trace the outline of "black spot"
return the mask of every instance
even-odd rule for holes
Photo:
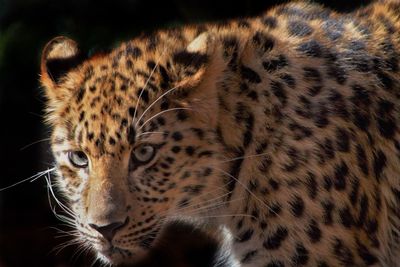
[[[232,177],[238,177],[239,174],[242,166],[243,161],[244,151],[243,150],[239,150],[234,157],[239,159],[231,163],[229,174],[229,180],[227,184],[228,198],[227,200],[229,201],[232,196],[232,193],[236,185],[237,181],[237,180]]]
[[[301,217],[304,211],[305,205],[304,207],[304,202],[302,198],[298,196],[295,196],[289,203],[291,207],[291,210],[294,216],[297,217]]]
[[[242,260],[241,258],[241,263],[245,263],[244,264],[251,262],[252,259],[256,256],[258,251],[256,250],[252,250],[248,252],[243,256]]]
[[[367,216],[369,208],[369,200],[366,194],[365,193],[361,196],[360,200],[359,215],[358,213],[357,224],[361,227],[366,221],[368,216]]]
[[[308,228],[307,233],[309,237],[311,242],[313,243],[318,242],[321,238],[321,236],[322,234],[317,222],[315,220],[311,220]]]
[[[323,179],[323,185],[326,191],[330,191],[332,187],[333,183],[332,184],[332,179],[328,176],[324,176]]]
[[[323,152],[327,159],[333,159],[335,156],[335,152],[333,148],[333,144],[331,140],[332,139],[325,138],[324,141],[324,143],[320,145]]]
[[[387,91],[391,91],[393,90],[393,86],[394,82],[392,78],[387,74],[381,71],[380,71],[376,74],[381,84],[383,89]]]
[[[142,88],[141,90],[140,88],[137,92],[137,95],[138,99],[140,98],[142,100],[147,103],[149,102],[149,96],[148,91]]]
[[[289,74],[285,74],[280,77],[282,81],[284,81],[287,85],[290,88],[294,89],[296,86],[296,82],[294,78]]]
[[[313,97],[319,94],[323,88],[321,85],[314,85],[316,86],[312,86],[308,88],[309,94],[309,95]]]
[[[191,185],[183,187],[183,192],[188,193],[190,195],[194,196],[200,194],[205,187],[204,185]]]
[[[242,78],[247,80],[252,83],[260,83],[261,81],[261,79],[259,75],[253,70],[252,69],[245,66],[241,66],[241,72]]]
[[[357,250],[358,254],[367,266],[368,265],[372,265],[378,262],[378,261],[377,257],[372,254],[365,245],[363,245],[358,239],[357,242]]]
[[[193,146],[187,146],[185,150],[188,155],[191,156],[194,154],[195,150]]]
[[[187,68],[188,67],[195,67],[193,68],[198,69],[202,66],[208,62],[208,57],[207,55],[196,52],[192,53],[192,52],[185,51],[181,51],[174,54],[173,59],[176,63],[180,64]]]
[[[88,133],[87,136],[88,140],[91,141],[94,139],[94,134],[92,133]]]
[[[251,239],[253,235],[254,231],[251,229],[249,229],[239,234],[236,238],[236,242],[242,243],[247,241]]]
[[[333,244],[333,252],[338,258],[341,263],[345,266],[354,266],[354,261],[353,257],[354,257],[350,249],[343,244],[343,241],[337,238],[336,238]]]
[[[158,124],[162,126],[164,126],[166,122],[164,118],[162,117],[158,117],[157,120]]]
[[[264,69],[268,72],[273,72],[281,69],[289,65],[286,57],[283,55],[279,55],[277,59],[272,59],[268,61],[264,61],[262,64]]]
[[[135,127],[131,127],[127,129],[128,133],[128,140],[129,144],[134,144],[136,137],[136,132],[134,128]]]
[[[123,84],[120,86],[120,90],[122,91],[126,91],[128,88],[127,84]]]
[[[309,259],[309,253],[307,249],[301,244],[297,244],[296,246],[296,250],[295,254],[292,259],[292,262],[295,263],[296,266],[302,265],[306,265]]]
[[[183,135],[179,132],[175,132],[172,134],[172,138],[176,141],[181,141],[183,139]]]
[[[327,107],[324,103],[322,103],[318,105],[318,110],[314,115],[314,121],[317,127],[321,128],[325,128],[329,123],[328,116],[329,111]]]
[[[310,40],[299,45],[297,49],[300,52],[308,56],[313,57],[321,57],[323,53],[323,49],[319,42],[318,42],[315,40]]]
[[[250,112],[248,107],[239,102],[237,106],[234,116],[235,114],[235,119],[237,123],[245,124],[245,130],[243,134],[243,146],[246,147],[251,143],[253,136],[254,119],[254,115]]]
[[[324,261],[318,261],[317,267],[329,267],[329,265]]]
[[[161,101],[161,102],[160,106],[161,110],[167,110],[169,107],[169,101],[165,98],[164,97]]]
[[[130,55],[135,59],[141,56],[142,55],[142,51],[138,47],[131,45],[133,44],[128,44],[126,48],[126,53]]]
[[[188,115],[186,111],[184,110],[178,110],[177,113],[177,119],[180,121],[185,121],[188,117]]]
[[[175,153],[179,153],[181,151],[181,147],[177,146],[173,146],[171,149],[172,152]]]
[[[256,91],[253,90],[251,91],[247,94],[247,98],[248,97],[254,101],[257,101],[258,99],[258,95]]]
[[[335,189],[340,191],[345,189],[346,187],[346,178],[348,174],[349,170],[347,165],[346,163],[342,161],[340,164],[335,167],[334,182]]]
[[[89,88],[90,92],[94,93],[96,91],[97,87],[95,86],[90,86]]]
[[[333,203],[329,201],[324,201],[326,202],[322,202],[322,205],[324,212],[323,214],[324,222],[326,225],[331,225],[333,222],[333,217],[332,219],[333,211],[334,207],[335,207]]]
[[[243,135],[243,144],[244,148],[248,147],[248,145],[252,142],[253,136],[254,119],[254,115],[252,113],[248,113],[247,119],[246,119],[245,123],[246,129]]]
[[[242,28],[250,28],[250,24],[245,20],[241,20],[238,22],[238,26]]]
[[[346,228],[350,228],[353,225],[354,221],[354,220],[349,207],[347,206],[339,210],[339,214],[341,221],[342,225],[346,227]]]
[[[288,230],[285,228],[281,226],[279,226],[276,231],[269,236],[267,240],[264,241],[263,245],[265,249],[270,250],[275,250],[279,248],[284,240],[288,237]]]
[[[135,113],[135,108],[133,107],[129,107],[128,112],[129,112],[129,116],[133,117]]]
[[[79,116],[79,122],[82,122],[85,117],[85,111],[81,111],[80,115]]]
[[[354,84],[350,87],[352,87],[353,95],[351,98],[351,100],[354,104],[354,105],[358,106],[362,108],[367,108],[371,105],[371,101],[370,97],[369,92],[366,88],[362,86],[357,84]]]
[[[337,115],[342,118],[346,120],[348,120],[349,116],[349,113],[346,106],[346,103],[343,96],[338,92],[332,89],[328,98],[329,102],[331,105],[330,109],[333,114]]]
[[[204,137],[204,131],[202,129],[198,128],[191,128],[192,131],[196,134],[199,139],[203,139]]]
[[[277,217],[280,213],[282,208],[280,204],[278,203],[273,203],[275,204],[271,204],[270,207],[269,212],[271,217]]]
[[[349,198],[352,205],[355,206],[356,203],[358,199],[360,186],[360,182],[358,178],[354,178],[356,179],[351,180],[351,190],[349,194]]]
[[[342,36],[344,29],[343,21],[334,19],[328,19],[322,23],[322,28],[325,32],[325,33],[328,37],[330,39],[333,41],[338,39]]]
[[[315,199],[316,195],[317,195],[318,187],[317,180],[315,179],[315,175],[313,173],[309,172],[307,175],[306,180],[306,184],[308,191],[308,193],[311,199]]]
[[[357,160],[358,166],[362,172],[363,173],[367,176],[369,173],[369,165],[368,161],[364,148],[360,145],[358,144],[356,147],[357,156]]]
[[[86,91],[84,87],[80,87],[76,95],[76,103],[80,103],[82,100],[86,92]]]
[[[115,139],[111,137],[109,137],[109,144],[111,145],[115,145],[116,143]]]
[[[275,189],[275,191],[279,189],[279,183],[275,180],[271,178],[268,182],[269,182],[269,184],[274,191]]]
[[[281,103],[283,105],[285,105],[287,102],[287,98],[285,90],[283,87],[282,83],[275,81],[271,81],[270,85],[271,87],[271,89],[274,94],[278,99]]]
[[[183,208],[189,205],[190,203],[190,199],[186,198],[185,198],[181,200],[180,200],[177,205],[178,205],[179,208]]]
[[[313,31],[311,27],[309,25],[302,21],[298,20],[293,20],[288,22],[288,30],[290,34],[295,36],[304,37],[310,35]]]
[[[259,47],[261,47],[263,52],[269,51],[273,49],[274,45],[274,41],[271,37],[264,34],[260,32],[257,32],[253,37],[253,42]]]
[[[397,126],[394,118],[392,114],[393,108],[394,110],[394,104],[391,102],[386,100],[382,100],[377,104],[379,105],[378,110],[377,118],[378,122],[378,128],[382,136],[389,139],[389,138],[393,138],[394,135],[397,129]]]
[[[262,23],[266,26],[272,29],[276,28],[277,24],[277,21],[275,17],[267,16],[266,16],[262,18]]]
[[[203,151],[198,154],[198,158],[205,157],[209,157],[213,155],[214,154],[213,151],[206,150],[204,151]]]
[[[204,177],[211,175],[212,171],[212,169],[208,167],[207,167],[203,169],[201,175],[199,176]]]
[[[381,177],[383,171],[386,165],[386,157],[384,153],[380,150],[379,150],[375,153],[374,154],[373,161],[374,173],[377,180],[379,181]]]
[[[307,81],[316,82],[321,83],[322,82],[322,78],[320,72],[315,68],[309,67],[305,67],[303,68],[304,74],[304,79]]]
[[[369,235],[373,235],[378,229],[378,223],[376,219],[377,218],[372,218],[370,219],[365,222],[365,226],[366,230]]]
[[[349,135],[347,131],[341,128],[337,128],[336,131],[336,141],[338,149],[341,152],[349,152],[350,148],[350,139]]]
[[[355,107],[352,113],[353,117],[354,123],[358,128],[364,131],[367,131],[370,123],[369,115],[364,112],[362,112]]]
[[[284,263],[278,260],[275,260],[270,262],[264,267],[285,267]]]

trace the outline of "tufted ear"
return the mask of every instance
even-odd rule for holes
[[[41,81],[42,85],[46,88],[46,92],[49,98],[55,98],[59,92],[57,92],[57,86],[63,77],[72,69],[79,65],[84,59],[81,55],[76,42],[64,36],[60,36],[53,39],[47,43],[43,50],[41,58]]]
[[[196,38],[183,50],[175,53],[173,59],[179,73],[175,86],[178,86],[178,102],[182,105],[191,108],[194,112],[198,113],[197,117],[202,119],[209,124],[216,123],[217,101],[217,91],[216,89],[218,77],[222,74],[223,68],[223,61],[218,52],[219,48],[216,43],[215,38],[205,31]]]

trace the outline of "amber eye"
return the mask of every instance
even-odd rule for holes
[[[80,151],[69,151],[68,154],[68,158],[72,165],[73,165],[78,168],[86,168],[88,165],[88,158],[84,152]]]
[[[151,161],[155,155],[156,150],[154,146],[149,144],[142,144],[133,150],[132,154],[133,160],[136,164],[145,164]]]

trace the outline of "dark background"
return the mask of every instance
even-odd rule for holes
[[[116,46],[120,41],[130,39],[143,32],[151,31],[156,29],[204,21],[218,21],[229,18],[257,15],[273,5],[283,1],[255,0],[200,0],[196,1],[180,0],[165,0],[158,3],[153,0],[66,0],[62,1],[50,0],[0,0],[0,189],[28,177],[51,166],[52,159],[47,141],[40,141],[49,136],[49,129],[43,125],[43,111],[44,101],[41,88],[38,83],[39,61],[41,49],[49,39],[59,35],[65,35],[77,40],[81,47],[89,51]],[[64,229],[52,214],[48,203],[45,179],[41,178],[33,183],[27,182],[0,192],[0,267],[31,266],[90,266],[90,257],[74,257],[77,247],[66,248],[59,253],[51,252],[54,247],[68,239],[54,237],[60,235],[52,227]],[[366,1],[334,0],[336,1],[318,1],[337,10],[350,11],[368,2]]]

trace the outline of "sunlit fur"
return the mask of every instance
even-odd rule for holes
[[[182,220],[216,229],[224,229],[217,238],[221,238],[221,254],[231,253],[239,266],[399,266],[399,232],[400,152],[398,124],[400,106],[398,101],[400,29],[399,6],[396,1],[381,1],[351,14],[343,15],[319,6],[300,2],[276,7],[260,17],[230,21],[219,25],[205,25],[160,31],[122,44],[110,53],[98,54],[80,62],[56,77],[53,63],[77,58],[77,44],[66,38],[54,39],[43,52],[41,80],[47,97],[47,121],[53,127],[52,147],[57,167],[57,185],[68,204],[58,203],[66,213],[64,220],[77,228],[72,234],[84,248],[90,247],[101,261],[108,264],[133,263],[141,259],[157,242],[158,237],[167,223]],[[143,165],[133,161],[132,152],[142,144],[151,144],[157,146],[157,153],[151,161]],[[104,226],[116,222],[125,222],[110,242],[90,225]],[[89,168],[75,168],[68,158],[68,151],[83,151],[89,159]]]

